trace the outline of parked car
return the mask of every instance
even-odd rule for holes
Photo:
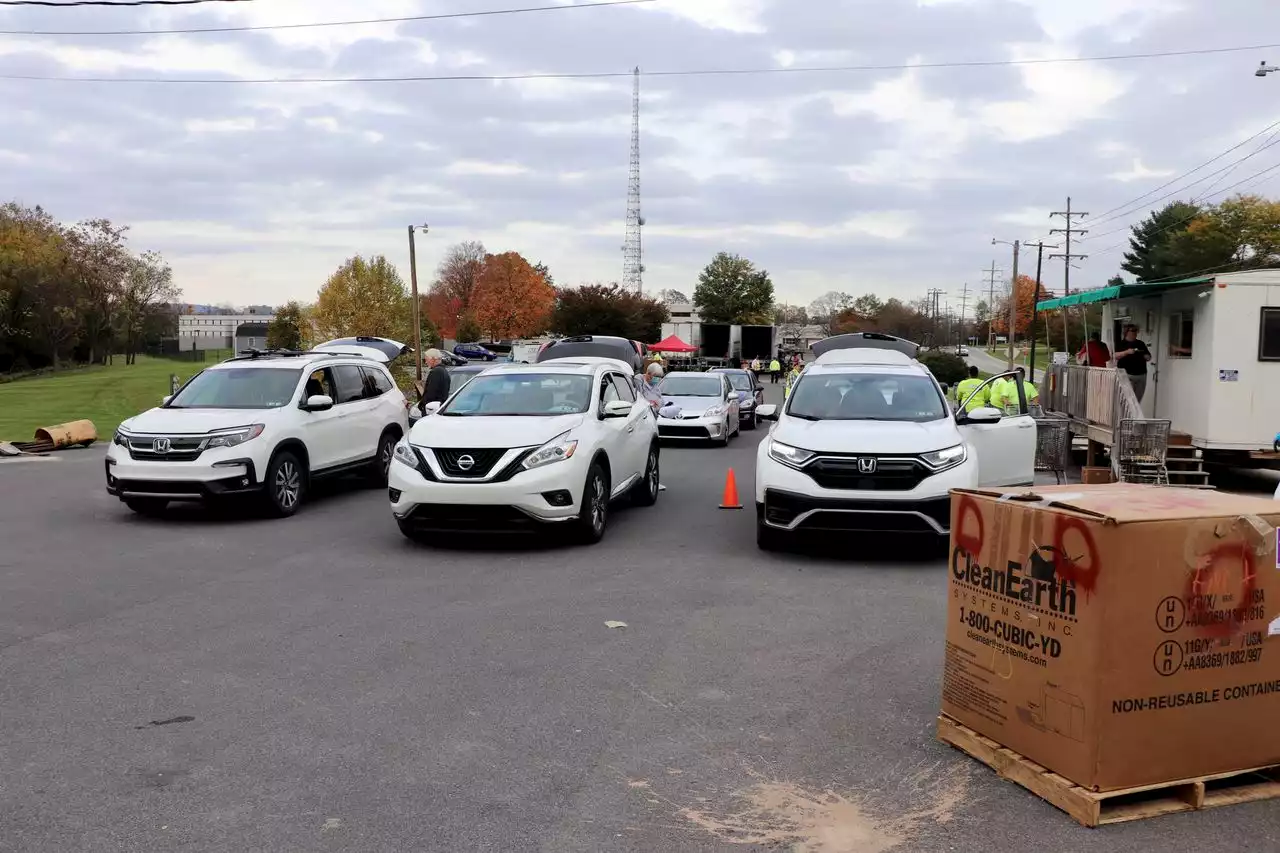
[[[459,343],[453,347],[453,353],[458,356],[471,360],[478,360],[493,361],[497,359],[497,354],[478,343]]]
[[[414,541],[438,535],[516,529],[567,528],[583,543],[596,543],[604,536],[611,503],[624,497],[641,506],[654,505],[659,493],[659,449],[657,429],[648,404],[636,396],[626,365],[611,359],[582,358],[531,365],[513,364],[477,375],[439,407],[429,403],[430,417],[422,418],[396,447],[389,482],[390,507],[402,533]]]
[[[450,378],[450,394],[455,393],[475,376],[489,370],[495,369],[500,366],[489,362],[470,362],[460,359],[460,365],[445,365]],[[409,421],[411,425],[415,423],[423,416],[421,410],[414,404],[409,409]]]
[[[363,474],[370,483],[384,488],[394,446],[408,429],[405,399],[385,366],[372,360],[339,352],[265,353],[235,358],[201,371],[158,407],[125,420],[116,431],[105,462],[107,491],[139,514],[158,514],[171,502],[253,498],[274,516],[292,516],[303,502],[312,483],[322,478],[355,472]]]
[[[738,395],[723,372],[707,373],[671,373],[664,378],[657,389],[665,404],[670,403],[678,413],[676,417],[663,417],[660,411],[658,421],[659,434],[662,438],[708,440],[722,447],[727,446],[732,437],[740,432],[740,407]]]
[[[707,372],[722,373],[728,377],[730,384],[739,397],[739,413],[741,425],[747,429],[754,430],[758,424],[757,407],[765,402],[763,389],[755,372],[748,369],[714,368]]]
[[[758,546],[769,551],[783,546],[797,534],[812,531],[845,531],[923,533],[944,537],[950,533],[950,489],[1010,486],[1033,483],[1036,428],[1024,402],[1015,416],[990,408],[954,413],[929,369],[903,353],[881,349],[830,350],[805,369],[782,406],[758,406],[760,419],[776,422],[758,448],[755,483]]]
[[[587,357],[608,358],[621,360],[630,366],[634,373],[642,373],[642,359],[639,345],[625,338],[612,336],[581,335],[551,341],[544,345],[537,356],[537,363],[543,363],[553,359]]]

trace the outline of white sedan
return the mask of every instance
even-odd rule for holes
[[[439,407],[428,403],[427,413],[396,446],[389,478],[389,498],[394,516],[404,536],[416,540],[435,534],[483,533],[498,530],[565,527],[586,543],[598,542],[604,535],[611,502],[624,497],[641,506],[654,505],[659,493],[659,441],[650,404],[636,395],[628,365],[609,358],[578,358],[523,365],[513,364],[475,376]]]
[[[732,386],[727,375],[722,373],[669,373],[656,389],[663,399],[663,407],[659,409],[658,428],[661,438],[707,440],[722,446],[727,446],[730,438],[740,432],[740,405],[738,393]]]

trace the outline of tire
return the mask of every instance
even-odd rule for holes
[[[609,478],[603,466],[597,462],[591,465],[585,481],[580,511],[575,526],[576,539],[581,543],[589,545],[598,543],[603,538],[608,520],[610,489]]]
[[[305,496],[307,486],[305,473],[298,457],[292,451],[282,451],[273,456],[267,467],[264,483],[264,501],[268,513],[275,517],[289,517],[297,512]]]
[[[374,462],[370,466],[366,476],[366,482],[372,488],[379,488],[383,489],[387,488],[389,471],[395,446],[399,440],[393,432],[387,431],[380,437]]]
[[[125,505],[133,512],[143,517],[156,517],[161,515],[168,505],[169,501],[157,498],[129,498],[124,500]]]
[[[753,412],[751,417],[747,423],[746,429],[750,431],[754,431],[758,425],[758,421]]]
[[[636,506],[647,507],[656,504],[660,490],[659,486],[660,482],[659,451],[658,445],[656,443],[649,449],[645,471],[642,477],[631,489],[631,501]]]
[[[766,525],[763,520],[757,520],[757,545],[760,550],[770,552],[783,550],[786,544],[787,538],[786,533]]]
[[[731,439],[729,418],[726,415],[724,426],[723,437],[716,443],[716,447],[727,448]]]

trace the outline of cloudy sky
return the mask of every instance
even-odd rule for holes
[[[309,300],[331,270],[353,253],[384,253],[408,273],[407,224],[430,222],[417,254],[424,288],[447,244],[470,238],[547,263],[560,284],[621,278],[632,87],[630,78],[294,84],[67,82],[12,77],[199,79],[383,77],[737,69],[774,69],[1062,58],[1258,45],[1280,30],[1280,4],[1266,0],[658,0],[643,5],[356,26],[143,36],[0,36],[0,195],[44,206],[64,221],[101,215],[132,226],[134,244],[164,252],[189,300],[242,303]],[[1098,285],[1118,270],[1120,229],[1145,213],[1101,217],[1280,119],[1280,74],[1261,80],[1251,73],[1261,59],[1280,62],[1279,49],[1115,62],[645,77],[642,101],[646,290],[692,288],[701,267],[720,249],[741,253],[771,271],[781,301],[805,303],[831,289],[915,299],[938,286],[957,304],[965,283],[978,289],[986,265],[1010,268],[1008,252],[990,241],[1048,237],[1049,213],[1072,203],[1095,216],[1073,284]],[[557,0],[257,0],[174,8],[2,8],[2,30],[103,30],[275,25],[553,5]],[[1280,146],[1179,194],[1214,193],[1280,162]],[[1187,184],[1260,147],[1268,134],[1186,180]],[[1273,171],[1238,188],[1274,193]],[[1046,280],[1061,287],[1062,263],[1046,264]]]

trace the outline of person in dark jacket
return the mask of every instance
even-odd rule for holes
[[[422,397],[418,404],[419,411],[425,415],[425,405],[429,403],[442,403],[448,398],[451,388],[451,378],[449,372],[442,364],[443,354],[440,350],[432,348],[423,353],[424,365],[428,368]]]

